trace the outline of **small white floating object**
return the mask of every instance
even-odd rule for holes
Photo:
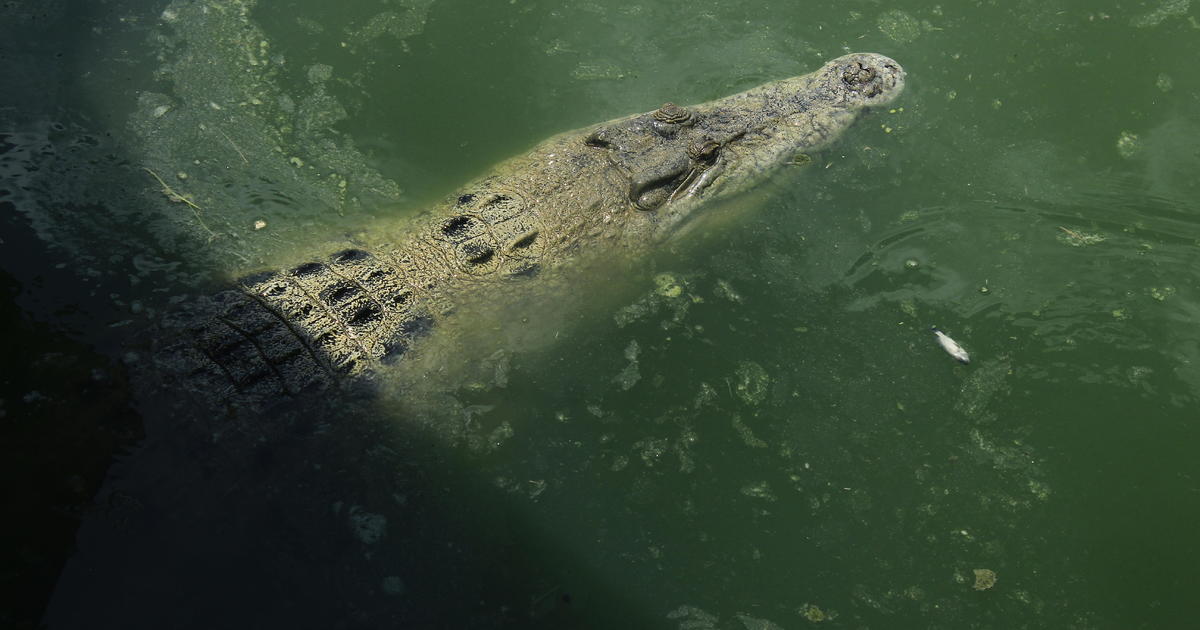
[[[969,364],[970,358],[966,350],[957,342],[935,327],[931,327],[931,330],[934,334],[938,342],[945,351],[961,363],[965,364]]]

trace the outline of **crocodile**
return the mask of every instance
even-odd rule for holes
[[[417,228],[402,234],[385,234],[370,246],[346,249],[284,269],[255,273],[162,319],[167,333],[154,351],[156,371],[174,376],[170,390],[182,389],[225,404],[267,403],[353,381],[401,358],[453,308],[457,297],[485,286],[505,287],[587,256],[636,256],[676,235],[701,208],[754,186],[797,155],[830,143],[868,108],[890,103],[903,89],[906,74],[897,62],[878,54],[857,52],[831,60],[813,73],[771,82],[731,96],[688,107],[668,103],[651,112],[633,115],[548,138],[526,153],[503,162],[426,213]]]

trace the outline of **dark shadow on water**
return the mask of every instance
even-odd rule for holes
[[[6,627],[107,628],[319,627],[326,628],[569,628],[654,626],[628,592],[591,574],[570,532],[544,532],[531,502],[514,501],[483,477],[459,448],[417,430],[396,430],[395,419],[380,418],[369,397],[294,406],[259,419],[290,427],[278,441],[256,442],[234,436],[214,442],[189,418],[134,397],[123,365],[140,360],[129,354],[172,296],[200,289],[185,282],[201,273],[164,271],[134,279],[126,272],[139,249],[177,258],[136,219],[154,210],[137,158],[112,137],[111,128],[125,123],[94,116],[72,79],[81,65],[69,45],[122,9],[149,10],[133,3],[51,3],[22,23],[16,5],[3,6],[14,42],[39,37],[43,46],[4,48],[6,88],[16,86],[23,102],[0,102],[0,134],[29,132],[34,141],[0,142],[0,160],[34,190],[0,182],[3,233],[0,323],[14,344],[7,349],[5,377],[0,385],[0,458],[4,463],[6,508],[0,624]],[[66,190],[79,190],[80,205],[16,207],[41,191]],[[73,224],[65,240],[34,229],[34,215]],[[132,297],[145,301],[140,321],[124,322]],[[81,134],[96,159],[70,157]],[[43,152],[24,154],[51,120]],[[124,69],[113,76],[129,82]]]
[[[0,588],[0,625],[10,628],[35,628],[59,573],[73,549],[74,537],[82,518],[94,509],[93,498],[111,463],[113,455],[141,439],[141,420],[131,409],[123,369],[117,363],[47,325],[30,321],[13,302],[19,288],[9,275],[0,273],[0,326],[11,343],[6,344],[5,359],[9,366],[0,382],[0,473],[6,513],[0,530],[6,543],[0,551],[0,565],[5,566]],[[6,237],[18,232],[5,229]]]
[[[589,628],[654,626],[620,585],[600,581],[581,561],[571,532],[543,532],[533,503],[511,498],[470,467],[472,458],[417,430],[395,429],[395,421],[378,416],[371,401],[334,398],[245,420],[288,424],[290,429],[268,444],[235,436],[216,443],[172,420],[167,431],[153,430],[142,449],[117,463],[79,535],[80,552],[65,570],[46,616],[51,628],[205,628],[220,627]]]

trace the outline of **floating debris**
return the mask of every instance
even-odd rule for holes
[[[1191,0],[1164,0],[1157,8],[1147,13],[1136,16],[1130,20],[1130,24],[1137,28],[1144,28],[1156,26],[1171,17],[1179,17],[1187,14]]]
[[[966,350],[954,340],[944,333],[935,327],[930,328],[940,346],[955,359],[964,364],[969,364],[970,358]]]
[[[488,437],[488,444],[492,450],[499,449],[509,439],[515,434],[513,427],[508,421],[504,421],[495,427]]]
[[[997,583],[997,575],[993,570],[987,569],[974,569],[975,582],[973,588],[978,591],[983,591],[991,588]]]
[[[669,298],[675,298],[681,296],[683,292],[683,287],[677,278],[673,275],[669,273],[660,273],[654,277],[654,282],[656,287],[655,291],[658,295]]]
[[[1149,292],[1152,298],[1160,302],[1164,301],[1175,293],[1176,289],[1170,286],[1164,287],[1150,287]]]
[[[1081,232],[1067,228],[1063,226],[1058,226],[1062,233],[1057,238],[1059,241],[1075,247],[1095,245],[1107,239],[1103,236],[1098,234]]]
[[[799,612],[804,618],[813,623],[817,623],[833,619],[836,615],[831,612],[827,613],[817,606],[811,603],[807,603],[800,607]]]
[[[624,351],[624,357],[630,361],[623,370],[616,376],[612,379],[624,390],[629,390],[642,378],[639,370],[638,357],[640,351],[640,347],[636,340],[632,340]]]
[[[1118,153],[1122,158],[1129,159],[1134,157],[1140,153],[1142,149],[1142,145],[1138,135],[1128,131],[1122,131],[1118,138],[1116,145]]]
[[[173,203],[183,203],[191,209],[197,223],[208,235],[208,242],[213,240],[218,236],[207,225],[201,217],[202,208],[188,197],[181,194],[176,191],[171,187],[154,171],[147,167],[142,168],[155,179],[161,187],[162,193]]]
[[[753,406],[759,404],[766,398],[771,380],[765,369],[757,363],[750,361],[740,361],[735,372],[733,387],[737,395],[745,404]]]
[[[665,438],[656,438],[648,437],[633,443],[632,448],[640,457],[646,466],[652,467],[659,462],[669,449],[669,440]]]
[[[877,26],[879,30],[892,40],[901,43],[908,43],[918,38],[921,34],[921,24],[915,17],[901,10],[893,10],[882,13],[877,19]]]
[[[722,279],[718,279],[716,285],[714,292],[716,296],[723,298],[735,303],[739,303],[743,302],[743,297],[734,289],[730,283]]]
[[[698,607],[684,604],[680,606],[666,615],[667,618],[673,620],[682,620],[678,626],[682,629],[686,628],[690,630],[705,630],[716,628],[719,621],[718,617]]]
[[[751,483],[744,485],[741,489],[741,493],[746,496],[751,498],[760,499],[769,502],[775,502],[777,498],[770,488],[768,482],[764,480],[756,483]]]
[[[1049,485],[1044,482],[1034,479],[1029,479],[1027,485],[1030,491],[1036,498],[1042,501],[1047,501],[1051,493],[1051,489]]]
[[[750,616],[744,613],[737,613],[735,616],[742,624],[745,630],[782,630],[782,627],[769,620]]]
[[[245,164],[250,164],[250,162],[237,144],[223,130],[218,128],[217,130],[232,147]]]
[[[731,421],[732,425],[735,430],[741,437],[744,443],[751,448],[766,448],[768,444],[755,436],[752,429],[743,422],[740,415],[734,414]]]

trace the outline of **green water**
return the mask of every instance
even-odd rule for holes
[[[196,450],[193,474],[152,448],[125,458],[98,501],[130,496],[132,515],[88,520],[49,610],[50,627],[255,626],[429,627],[892,628],[1176,628],[1194,624],[1200,490],[1195,405],[1200,395],[1200,72],[1200,12],[1187,0],[1132,2],[645,2],[588,1],[128,2],[5,4],[15,46],[5,52],[11,89],[2,107],[6,272],[23,286],[17,302],[27,317],[132,365],[128,343],[164,308],[259,264],[304,258],[304,247],[418,211],[491,165],[551,134],[670,102],[695,103],[810,70],[847,51],[883,52],[905,66],[909,88],[892,111],[875,112],[809,165],[786,169],[737,221],[713,222],[644,262],[644,273],[579,288],[579,310],[503,338],[540,338],[460,359],[478,368],[416,414],[392,391],[339,417],[350,446],[282,446],[238,472],[210,447]],[[929,326],[939,326],[971,351],[972,363],[959,366],[935,344]],[[172,202],[144,167],[201,208]],[[996,585],[976,591],[976,570],[994,571]]]

